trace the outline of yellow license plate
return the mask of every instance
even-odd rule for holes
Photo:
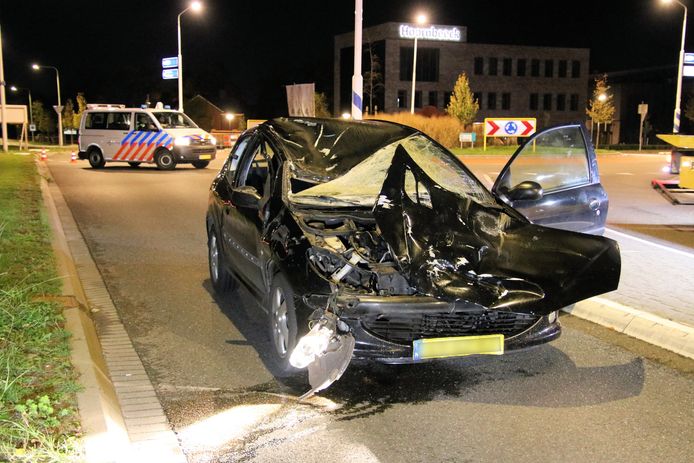
[[[504,334],[491,335],[441,338],[420,339],[413,342],[413,356],[414,360],[454,357],[479,354],[486,355],[502,355],[504,352]]]
[[[199,159],[202,160],[207,160],[211,159],[211,155],[199,155]]]

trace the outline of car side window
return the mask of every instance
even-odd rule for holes
[[[99,130],[106,129],[106,125],[107,113],[93,112],[95,113],[88,113],[86,117],[85,124],[85,129],[90,129]]]
[[[158,129],[152,118],[149,114],[145,113],[137,113],[135,120],[135,131],[158,131]]]
[[[241,159],[240,170],[237,179],[237,186],[250,186],[254,188],[261,197],[269,190],[268,186],[270,175],[270,163],[274,153],[267,144],[264,139]]]
[[[225,175],[229,184],[234,186],[234,179],[239,162],[252,140],[253,136],[247,136],[238,141],[233,148],[226,162],[225,168]]]
[[[130,130],[131,113],[119,112],[108,113],[106,128],[108,130],[118,130],[125,131]]]
[[[555,129],[539,134],[534,140],[527,143],[510,164],[499,184],[504,188],[511,189],[520,183],[526,181],[532,181],[540,184],[544,191],[548,192],[590,184],[590,168],[586,145],[581,131],[578,126],[568,126]]]

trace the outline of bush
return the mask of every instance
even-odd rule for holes
[[[456,118],[450,116],[426,117],[418,114],[404,113],[396,113],[392,114],[382,113],[377,115],[367,116],[367,118],[394,122],[412,127],[426,134],[447,148],[453,148],[459,146],[459,133],[464,130],[461,124]]]

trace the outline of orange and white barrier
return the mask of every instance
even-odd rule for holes
[[[76,163],[77,161],[77,156],[76,152],[72,151],[71,153],[71,157],[70,162],[72,163]]]
[[[42,161],[46,161],[47,159],[47,151],[45,148],[41,150],[40,160]]]

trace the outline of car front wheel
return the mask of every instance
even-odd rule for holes
[[[214,289],[218,294],[223,295],[235,289],[235,281],[226,269],[224,263],[224,258],[220,246],[218,235],[216,231],[212,229],[209,234],[208,241],[208,258],[210,277]]]
[[[274,277],[269,296],[270,313],[269,328],[272,358],[276,366],[277,376],[290,376],[295,374],[299,371],[289,363],[289,358],[297,342],[297,324],[293,290],[283,275],[279,273]]]

